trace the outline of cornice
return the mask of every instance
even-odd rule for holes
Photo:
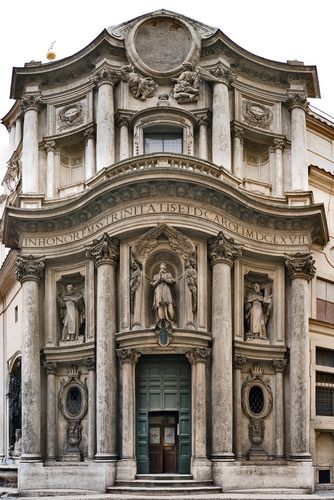
[[[104,56],[114,57],[125,56],[124,41],[115,40],[105,28],[94,40],[85,47],[76,53],[68,57],[48,63],[36,63],[32,65],[28,64],[23,67],[13,67],[10,98],[19,98],[23,92],[25,82],[39,81],[41,87],[44,85],[50,85],[60,72],[65,72],[64,79],[73,77],[91,73],[95,67],[95,63]]]
[[[1,120],[1,123],[8,129],[15,120],[21,113],[21,103],[19,100],[15,102],[11,108],[7,113]]]
[[[315,165],[309,165],[309,182],[311,186],[316,187],[327,193],[332,194],[334,186],[334,176],[331,172],[323,170],[323,169]]]
[[[307,129],[311,130],[320,134],[331,140],[334,140],[334,122],[327,119],[315,113],[310,109],[306,113],[306,121]]]
[[[234,42],[218,29],[210,38],[202,41],[201,60],[209,56],[226,56],[230,62],[230,69],[241,75],[248,76],[252,79],[265,81],[269,84],[273,83],[280,86],[288,87],[291,80],[298,80],[306,84],[308,97],[320,97],[320,91],[316,65],[311,65],[297,64],[292,64],[275,61],[253,54],[240,46]]]
[[[161,200],[163,194],[166,199],[185,198],[191,202],[206,207],[219,210],[242,224],[257,227],[261,230],[294,232],[299,231],[310,231],[313,244],[324,245],[328,240],[328,228],[323,204],[314,204],[295,206],[288,206],[288,198],[281,203],[273,198],[265,200],[239,188],[239,184],[228,172],[218,168],[209,162],[182,155],[165,155],[157,154],[138,156],[121,162],[98,173],[89,186],[89,190],[84,191],[72,199],[62,200],[50,203],[48,208],[35,209],[31,210],[6,206],[4,220],[3,242],[10,247],[17,247],[20,232],[30,233],[49,234],[56,231],[76,230],[81,224],[88,224],[111,209],[124,206],[124,203],[136,203],[142,200],[156,202]]]
[[[13,286],[18,283],[15,278],[16,259],[18,254],[16,250],[11,250],[6,257],[0,269],[0,274],[1,294],[5,294],[9,287]]]

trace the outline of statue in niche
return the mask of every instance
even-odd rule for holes
[[[198,100],[199,94],[200,74],[189,61],[182,64],[183,70],[177,79],[172,79],[175,83],[174,85],[173,94],[176,101],[181,104],[184,103],[195,102]]]
[[[132,312],[134,310],[135,296],[137,290],[141,282],[142,276],[141,265],[138,261],[134,259],[131,263],[130,276],[130,290],[131,304],[131,308]]]
[[[151,283],[151,285],[154,289],[153,309],[156,311],[156,316],[157,322],[164,319],[168,320],[172,325],[175,320],[175,304],[172,295],[172,287],[175,283],[175,279],[173,278],[172,274],[167,271],[167,267],[165,263],[161,263],[159,269],[159,273],[155,274]]]
[[[197,276],[196,263],[194,259],[191,258],[186,261],[185,266],[185,276],[186,282],[191,293],[192,301],[192,312],[195,313],[197,309]]]
[[[79,337],[80,331],[84,323],[85,308],[83,295],[81,290],[75,291],[73,283],[69,283],[64,286],[63,293],[59,292],[58,297],[58,302],[60,310],[60,315],[63,327],[62,330],[61,341],[76,341]]]
[[[156,91],[158,86],[156,82],[150,77],[145,77],[136,72],[132,65],[125,65],[120,68],[121,77],[123,81],[128,82],[129,90],[132,96],[137,99],[144,101],[148,98],[153,97]]]
[[[250,289],[246,295],[245,302],[245,313],[246,337],[251,338],[268,339],[266,326],[268,322],[272,307],[272,297],[268,292],[268,288],[265,288],[263,293],[259,282],[253,282]]]

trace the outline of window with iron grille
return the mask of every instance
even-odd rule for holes
[[[316,414],[322,416],[334,416],[334,374],[324,372],[316,371]]]

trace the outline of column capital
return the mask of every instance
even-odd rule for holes
[[[48,375],[54,375],[56,372],[57,368],[57,364],[56,362],[46,361],[43,363],[43,367],[44,367],[47,374]]]
[[[93,246],[87,250],[86,254],[86,258],[94,260],[97,267],[102,264],[110,264],[116,267],[119,257],[119,240],[115,238],[112,238],[105,232],[101,239],[93,241]]]
[[[217,83],[223,83],[229,87],[236,78],[236,76],[230,69],[226,68],[223,64],[219,63],[211,70],[211,72],[217,80]]]
[[[195,364],[199,362],[201,362],[206,363],[207,359],[208,358],[210,354],[210,350],[206,348],[195,348],[190,351],[186,352],[185,355],[188,360],[190,364]]]
[[[89,139],[94,139],[95,135],[95,128],[94,126],[90,126],[82,132],[85,143],[87,143]]]
[[[30,254],[29,256],[25,257],[18,256],[16,260],[16,278],[21,284],[26,281],[39,281],[43,273],[45,266],[45,258],[36,258]]]
[[[112,69],[108,66],[104,65],[91,77],[91,81],[98,87],[99,87],[104,84],[108,84],[112,86],[115,86],[120,80],[120,73]]]
[[[141,355],[141,353],[140,353],[133,348],[122,348],[124,349],[119,349],[116,351],[117,355],[120,360],[122,364],[127,363],[136,364],[138,361]]]
[[[82,362],[84,366],[89,370],[87,371],[95,370],[96,368],[96,361],[95,356],[89,356],[91,357],[84,358]]]
[[[23,113],[25,113],[30,110],[34,110],[38,112],[40,111],[41,102],[41,98],[39,95],[27,94],[26,93],[21,100],[21,108]]]
[[[291,280],[298,278],[304,279],[309,282],[314,278],[316,269],[314,265],[315,261],[313,258],[311,253],[306,253],[304,254],[298,253],[292,256],[285,256],[285,265],[287,269],[288,274]]]
[[[55,150],[56,142],[53,140],[48,140],[43,143],[43,148],[47,153],[50,152],[54,152]]]
[[[275,138],[272,143],[271,146],[272,149],[275,150],[279,149],[283,151],[286,142],[285,139],[281,138]]]
[[[274,359],[272,362],[275,373],[280,372],[284,372],[285,369],[287,365],[287,360],[285,359]]]
[[[202,112],[201,114],[197,114],[197,126],[200,127],[202,126],[207,127],[209,124],[209,113],[207,112]]]
[[[305,111],[308,109],[308,104],[307,97],[304,93],[294,92],[291,91],[287,93],[287,104],[290,110],[290,111],[295,108],[299,108]]]
[[[131,117],[133,116],[133,113],[123,110],[117,112],[117,113],[115,118],[117,126],[120,127],[124,126],[129,127]]]
[[[232,132],[232,136],[235,138],[238,138],[242,143],[244,136],[244,128],[241,126],[237,124],[233,124]]]
[[[221,230],[217,235],[217,236],[208,240],[208,247],[209,259],[212,266],[217,263],[222,262],[227,264],[232,268],[233,263],[236,259],[240,258],[242,254],[241,245],[236,245],[234,239],[225,237],[225,236]]]
[[[241,369],[243,365],[245,365],[247,361],[247,358],[248,357],[237,354],[234,357],[234,368],[239,369]]]

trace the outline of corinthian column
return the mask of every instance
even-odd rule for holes
[[[105,65],[96,73],[92,79],[98,88],[97,97],[96,126],[96,167],[97,171],[109,166],[115,162],[115,140],[114,117],[114,100],[113,89],[115,84],[117,84],[120,78],[117,72],[113,71]]]
[[[115,333],[116,329],[116,289],[115,270],[119,256],[119,240],[110,238],[106,232],[101,239],[87,253],[88,258],[94,259],[97,270],[96,309],[96,411],[97,451],[94,459],[104,461],[117,460],[117,417],[118,413],[117,402],[117,367]]]
[[[288,105],[291,111],[291,190],[294,191],[302,190],[304,191],[308,190],[308,177],[306,141],[306,119],[305,112],[308,106],[307,98],[304,94],[290,92],[288,95]]]
[[[234,78],[232,72],[219,64],[212,72],[212,73],[216,79],[213,84],[213,100],[212,107],[213,111],[212,120],[212,162],[225,168],[231,172],[231,144],[230,121],[229,92],[229,87]]]
[[[117,350],[117,354],[122,364],[122,460],[119,467],[118,479],[127,480],[134,480],[136,475],[135,450],[135,387],[134,366],[138,361],[141,354],[131,348]]]
[[[22,194],[30,193],[37,194],[39,191],[38,179],[39,181],[38,156],[38,114],[40,103],[40,96],[28,95],[23,97],[22,102],[22,110],[24,114],[23,140],[22,163]]]
[[[309,303],[308,290],[309,281],[314,277],[315,273],[314,261],[311,254],[298,254],[286,258],[285,262],[291,282],[292,291],[291,296],[291,312],[289,337],[290,341],[290,390],[291,396],[290,423],[290,458],[298,460],[310,460],[309,426],[310,382],[310,376],[309,371],[310,367],[309,350],[309,316],[308,307]]]
[[[40,323],[39,302],[39,281],[42,275],[45,265],[43,259],[37,259],[32,256],[24,257],[18,256],[16,263],[16,277],[22,286],[22,314],[21,337],[22,361],[22,450],[21,461],[26,462],[32,462],[41,461],[41,396],[40,389],[41,385],[40,370],[40,334],[39,327]]]
[[[231,287],[231,269],[235,260],[241,256],[241,248],[235,244],[233,239],[224,237],[223,232],[219,232],[217,236],[208,241],[208,253],[212,268],[212,332],[213,336],[212,357],[212,372],[211,376],[212,384],[212,460],[233,460],[233,378],[232,355],[232,324]]]

